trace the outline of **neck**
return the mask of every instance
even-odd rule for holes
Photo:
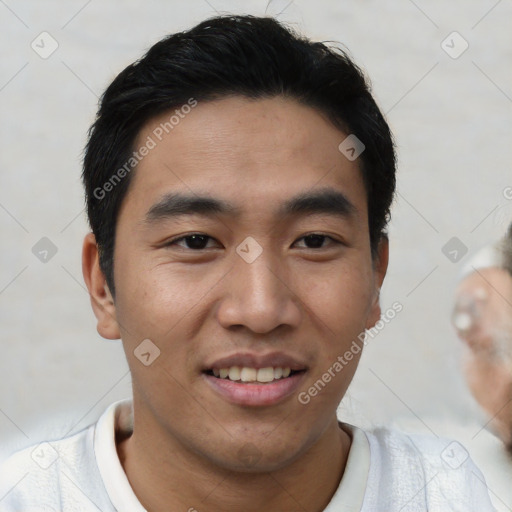
[[[299,509],[318,512],[324,510],[338,487],[344,471],[351,442],[349,434],[339,427],[335,416],[317,441],[300,457],[287,466],[271,472],[234,472],[214,464],[203,456],[193,452],[154,424],[139,424],[135,414],[133,435],[125,439],[120,439],[117,446],[119,457],[132,487],[140,502],[148,511],[155,512],[174,510],[204,511],[209,510],[256,512],[263,510],[292,510]]]

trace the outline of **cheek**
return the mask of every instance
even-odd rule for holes
[[[356,266],[338,265],[337,268],[332,268],[317,274],[306,274],[300,283],[301,291],[301,296],[311,309],[314,314],[324,322],[325,326],[336,334],[351,333],[363,330],[371,307],[373,295],[371,274],[365,270]]]
[[[132,261],[129,265],[125,263],[118,266],[124,273],[117,290],[116,307],[124,348],[131,371],[133,384],[137,394],[145,397],[146,402],[164,399],[160,390],[165,390],[165,399],[176,408],[185,408],[188,395],[175,383],[187,381],[194,372],[195,328],[197,324],[196,307],[204,295],[201,283],[192,282],[182,273],[172,273],[168,267],[147,268]],[[143,359],[149,351],[150,355]]]
[[[125,320],[126,324],[163,326],[164,330],[175,323],[176,319],[184,316],[187,310],[199,301],[202,295],[203,284],[204,280],[194,279],[194,271],[178,265],[161,264],[148,255],[131,249],[129,259],[120,254],[115,260],[116,278],[116,309],[119,317]]]
[[[355,373],[362,353],[366,321],[370,313],[373,300],[372,289],[372,273],[357,267],[339,267],[328,275],[310,276],[303,280],[304,301],[310,310],[309,317],[312,323],[313,335],[319,337],[320,341],[316,343],[316,361],[304,392],[311,398],[311,407],[316,410],[315,414],[321,415],[323,410],[330,410],[338,404],[344,395]]]

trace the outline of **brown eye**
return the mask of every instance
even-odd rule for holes
[[[306,248],[313,249],[325,248],[324,242],[327,238],[331,242],[336,243],[340,243],[335,240],[329,236],[317,233],[313,233],[315,234],[310,234],[303,237],[298,240],[304,240]]]
[[[201,234],[193,234],[185,236],[170,241],[167,245],[168,246],[178,245],[186,249],[197,250],[201,250],[205,249],[207,245],[209,240],[213,240],[213,238],[207,235]]]

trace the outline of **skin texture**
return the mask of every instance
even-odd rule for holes
[[[112,340],[121,336],[132,375],[134,400],[134,433],[118,445],[119,456],[132,486],[141,503],[150,511],[195,509],[251,512],[265,510],[323,510],[340,483],[351,441],[350,436],[337,424],[336,409],[354,375],[360,353],[307,405],[300,404],[297,394],[309,388],[343,354],[362,331],[373,326],[380,316],[379,292],[388,265],[388,240],[381,241],[378,258],[371,260],[365,188],[357,160],[350,162],[337,149],[346,136],[317,111],[286,98],[252,100],[236,97],[198,104],[138,165],[118,218],[114,257],[115,304],[98,265],[97,248],[92,233],[84,239],[83,270],[101,335]],[[277,404],[261,407],[241,406],[227,401],[206,384],[202,371],[207,363],[239,351],[263,354],[279,350],[308,364],[299,389]],[[176,191],[211,196],[229,201],[241,209],[240,215],[191,216],[148,224],[144,219],[149,209],[167,193]],[[343,218],[327,214],[276,216],[275,208],[293,195],[327,188],[342,192],[354,206],[354,214]],[[150,339],[162,352],[150,366],[144,366],[133,354],[143,339]],[[250,264],[240,257],[235,248],[249,235],[261,245],[262,254]],[[184,240],[167,247],[163,243],[194,232],[212,236],[205,249],[193,251]],[[303,237],[314,232],[329,236],[320,248],[310,248]],[[151,120],[139,134],[139,144],[169,115]],[[249,463],[243,453],[252,453]]]
[[[490,267],[475,271],[462,280],[456,292],[456,311],[470,314],[473,322],[465,328],[456,330],[466,348],[463,361],[465,377],[473,396],[491,418],[490,426],[512,452],[512,276],[504,268]]]

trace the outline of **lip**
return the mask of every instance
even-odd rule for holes
[[[281,352],[271,352],[263,354],[259,354],[251,352],[238,352],[217,359],[204,367],[202,371],[208,371],[214,369],[229,368],[233,366],[246,367],[259,369],[269,367],[288,367],[293,371],[300,371],[308,369],[307,364],[295,356]]]
[[[307,372],[302,370],[302,372],[293,374],[286,378],[283,378],[270,383],[263,384],[257,383],[243,383],[239,381],[232,381],[228,379],[222,379],[206,373],[201,374],[211,388],[224,399],[235,405],[258,407],[275,405],[283,401],[297,390],[301,384]]]

